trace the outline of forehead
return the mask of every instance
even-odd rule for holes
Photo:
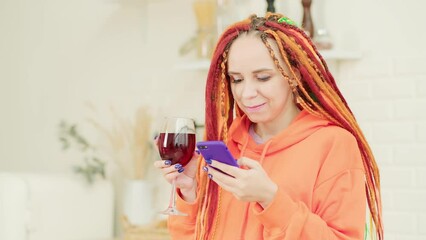
[[[269,68],[276,69],[273,59],[270,54],[270,53],[258,34],[244,34],[235,39],[230,48],[228,58],[228,70],[238,72],[251,69],[254,70],[262,68]],[[280,54],[279,55],[278,49],[275,42],[269,39],[268,40],[276,56],[279,58]],[[282,61],[279,59],[280,63]]]

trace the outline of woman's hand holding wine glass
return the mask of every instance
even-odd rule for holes
[[[194,152],[193,157],[185,167],[179,168],[179,164],[172,165],[170,160],[163,161],[163,160],[156,161],[154,164],[155,167],[160,169],[164,177],[171,185],[174,179],[175,185],[180,191],[185,201],[192,202],[194,201],[196,197],[195,193],[197,185],[195,180],[197,169],[197,159],[199,155],[198,153]],[[179,172],[179,169],[183,169],[181,172]],[[175,166],[178,165],[178,167]]]
[[[158,150],[163,161],[157,161],[154,165],[162,171],[166,179],[167,180],[172,183],[172,189],[169,207],[161,213],[169,215],[181,215],[186,216],[187,214],[181,212],[176,209],[176,186],[180,189],[183,196],[186,201],[194,201],[196,196],[195,197],[196,182],[195,177],[197,164],[195,160],[197,154],[194,154],[195,146],[195,124],[193,120],[188,118],[166,118],[156,143]]]

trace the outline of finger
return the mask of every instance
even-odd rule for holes
[[[154,162],[154,167],[159,168],[161,168],[159,169],[166,167],[164,165],[164,161],[162,160],[158,160]]]
[[[239,176],[240,170],[239,168],[225,164],[215,160],[212,160],[211,166],[212,166],[232,176],[237,177]]]
[[[214,177],[212,177],[211,180],[215,182],[223,189],[227,191],[232,193],[233,192],[233,188],[231,186],[227,185],[219,179],[218,179]]]
[[[236,179],[233,177],[219,171],[215,169],[210,166],[208,166],[208,174],[210,174],[212,179],[216,182],[220,182],[223,186],[232,187],[234,187],[236,184]]]
[[[241,166],[245,166],[249,169],[257,169],[261,168],[261,166],[259,162],[251,159],[249,158],[243,157],[238,160],[238,164]]]
[[[230,179],[228,178],[235,179],[222,173],[210,167],[209,168],[209,173],[211,180],[217,183],[220,187],[226,191],[231,192],[229,193],[234,193],[235,190],[234,183],[230,183],[228,180]]]
[[[171,183],[173,180],[177,178],[180,174],[178,171],[175,171],[164,175],[165,179],[169,182]]]
[[[171,161],[169,160],[159,160],[154,162],[154,166],[157,168],[165,168],[170,167]]]
[[[161,169],[164,175],[174,172],[179,171],[184,168],[182,166],[181,164],[174,164],[176,165],[169,166]]]
[[[162,171],[164,176],[167,176],[169,174],[174,174],[175,172],[180,173],[184,172],[185,168],[180,165],[181,164],[177,164],[172,166],[171,166],[167,168],[163,168]]]

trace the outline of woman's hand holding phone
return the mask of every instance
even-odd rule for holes
[[[206,168],[211,179],[217,183],[221,187],[225,190],[232,193],[238,200],[250,202],[257,202],[265,209],[273,200],[276,194],[278,187],[268,176],[258,161],[257,161],[244,157],[238,160],[238,165],[245,167],[243,168],[238,168],[222,163],[218,161],[212,160],[210,165]]]
[[[231,192],[238,200],[250,202],[258,202],[264,209],[271,203],[274,198],[278,188],[276,184],[270,179],[258,161],[244,157],[236,161],[224,143],[220,141],[207,141],[205,142],[198,142],[196,145],[198,149],[205,159],[208,165],[203,169],[208,172],[209,177],[225,190]]]

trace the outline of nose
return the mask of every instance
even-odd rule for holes
[[[255,98],[258,94],[258,89],[257,84],[252,80],[248,80],[248,79],[245,81],[243,81],[243,84],[241,92],[241,97],[244,99],[250,99]]]

